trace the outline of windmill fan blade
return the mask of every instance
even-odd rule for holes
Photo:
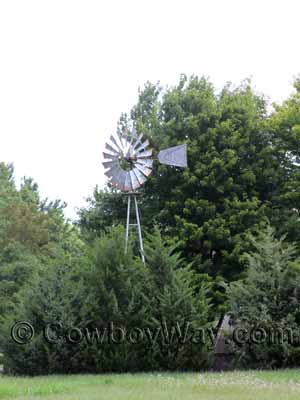
[[[149,158],[144,158],[146,159],[140,158],[142,159],[138,158],[137,160],[137,164],[145,166],[149,168],[152,168],[153,164],[153,160]]]
[[[130,157],[130,156],[133,151],[133,147],[134,141],[132,138],[131,140],[127,145],[125,151],[126,157]]]
[[[132,191],[133,189],[130,175],[129,171],[126,171],[126,176],[125,180],[124,189],[126,191]]]
[[[118,155],[107,153],[103,152],[103,155],[104,159],[117,160],[118,160]]]
[[[131,180],[132,190],[134,190],[140,187],[140,184],[136,176],[133,171],[130,171],[130,176]]]
[[[102,163],[103,165],[106,169],[109,168],[113,167],[118,165],[118,161],[117,160],[113,160],[113,161],[104,162]]]
[[[134,143],[134,138],[132,137],[128,143],[126,150],[126,151],[129,155],[130,153],[133,149]]]
[[[116,186],[121,190],[124,190],[125,184],[126,175],[126,171],[120,170],[120,171],[116,176],[116,178],[115,176],[117,182]]]
[[[105,175],[109,178],[114,177],[112,176],[116,176],[117,173],[121,170],[118,164],[116,165],[115,166],[110,168],[109,170],[105,172]]]
[[[111,135],[110,139],[113,144],[117,147],[120,152],[121,152],[124,150],[122,149],[123,145],[121,148],[121,145],[119,145],[114,137],[114,136]]]
[[[117,187],[118,185],[118,181],[116,177],[117,176],[112,176],[110,180],[110,182],[112,185]]]
[[[140,144],[143,137],[143,134],[140,134],[138,138],[137,138],[133,147],[133,149],[134,151],[139,144]]]
[[[141,165],[137,163],[136,162],[135,166],[140,172],[147,177],[152,173],[152,170],[150,169],[146,166]]]
[[[106,142],[105,148],[111,152],[117,155],[119,155],[119,151],[118,151],[112,147],[112,146],[107,143]]]
[[[121,169],[119,165],[115,166],[117,167],[111,169],[111,174],[110,183],[119,188],[121,181],[122,175],[124,171]]]
[[[136,176],[138,181],[140,185],[140,186],[144,184],[145,183],[147,179],[146,176],[141,173],[138,168],[134,168],[134,170],[133,171]]]
[[[123,138],[122,133],[119,133],[118,132],[117,137],[119,141],[122,146],[123,148],[124,146],[123,139],[125,142],[124,136]]]
[[[146,149],[147,145],[148,147],[150,143],[148,139],[143,143],[143,144],[136,149],[137,154],[138,153],[141,152],[141,151]]]
[[[158,158],[161,164],[176,166],[181,167],[187,167],[187,148],[186,144],[182,145],[181,145],[173,147],[163,150],[158,154]]]
[[[151,157],[153,152],[151,148],[150,150],[145,151],[141,153],[138,155],[138,159],[143,158],[147,158]]]

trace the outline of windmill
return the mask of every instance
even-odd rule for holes
[[[114,186],[129,196],[128,198],[125,253],[127,252],[130,226],[137,226],[139,241],[140,251],[143,264],[145,261],[142,232],[139,209],[137,199],[137,190],[145,183],[152,172],[154,159],[153,152],[148,139],[144,140],[144,135],[136,132],[134,127],[131,132],[120,133],[115,136],[111,135],[110,140],[105,146],[106,151],[102,154],[105,160],[102,164],[106,170],[105,174],[109,179],[110,184]],[[183,144],[160,151],[157,156],[158,161],[162,164],[185,168],[187,165],[187,145]],[[136,216],[136,224],[130,224],[131,208],[132,203],[134,204]]]

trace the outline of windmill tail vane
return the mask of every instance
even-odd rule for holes
[[[105,146],[105,152],[103,152],[104,160],[102,164],[106,170],[105,174],[109,179],[110,184],[128,195],[127,221],[126,228],[126,238],[125,251],[127,254],[129,234],[129,227],[135,226],[138,232],[140,252],[143,263],[145,263],[144,251],[139,209],[136,194],[136,190],[140,188],[147,180],[153,170],[153,150],[148,139],[144,140],[144,134],[137,134],[133,127],[132,132],[128,131],[126,135],[119,134],[115,136],[111,135],[110,140]],[[187,165],[187,144],[183,144],[162,150],[158,154],[157,159],[161,164],[185,168]],[[136,223],[131,224],[131,208],[133,202],[136,216]]]

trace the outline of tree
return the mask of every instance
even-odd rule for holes
[[[41,375],[52,373],[64,373],[81,371],[76,362],[78,349],[74,346],[66,344],[62,337],[52,342],[47,341],[45,337],[45,328],[62,324],[62,330],[50,329],[50,340],[58,334],[63,336],[64,330],[72,326],[78,326],[78,315],[83,299],[81,281],[75,273],[76,269],[71,270],[61,262],[44,271],[41,275],[32,275],[30,283],[26,282],[19,291],[15,294],[11,312],[1,318],[0,340],[4,358],[5,371],[12,374]],[[14,324],[20,321],[30,323],[34,330],[34,338],[26,344],[21,345],[12,339],[11,331]]]
[[[186,369],[197,369],[207,367],[211,356],[209,343],[205,341],[199,343],[199,336],[196,340],[197,333],[208,328],[213,318],[210,311],[211,306],[208,291],[208,284],[200,280],[193,270],[181,259],[174,243],[169,243],[164,240],[159,229],[155,227],[154,234],[147,234],[147,240],[145,245],[146,263],[149,273],[147,299],[146,303],[148,310],[146,314],[149,325],[154,331],[158,326],[162,327],[165,334],[164,338],[156,343],[152,351],[159,367],[167,370]]]
[[[296,254],[295,247],[284,241],[284,237],[276,240],[274,229],[268,224],[256,237],[249,237],[253,247],[253,251],[245,255],[247,262],[247,273],[245,279],[231,284],[228,290],[229,303],[236,329],[247,333],[242,343],[238,341],[233,342],[236,360],[240,366],[267,368],[272,367],[277,368],[298,365],[300,352],[299,343],[299,335],[300,311],[299,307],[300,295],[300,261]],[[258,340],[250,333],[257,331],[262,336],[262,340]],[[293,334],[292,343],[289,337],[289,332]]]
[[[75,267],[80,256],[84,259],[86,250],[83,242],[79,237],[78,229],[66,221],[63,212],[65,205],[58,200],[54,201],[42,200],[39,195],[38,186],[31,178],[23,178],[20,189],[15,188],[13,173],[13,166],[0,163],[0,170],[0,290],[1,305],[0,310],[0,317],[10,312],[15,301],[15,296],[22,287],[56,263],[69,261],[70,268]]]
[[[81,230],[82,237],[90,243],[97,237],[98,237],[110,226],[121,224],[124,225],[127,211],[127,198],[123,196],[120,192],[112,188],[110,191],[107,187],[105,190],[99,190],[97,185],[92,196],[87,199],[88,204],[89,204],[87,208],[81,208],[79,211],[79,218],[80,222],[79,226]]]

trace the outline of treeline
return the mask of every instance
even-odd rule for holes
[[[141,191],[142,224],[147,233],[145,241],[146,267],[140,260],[133,240],[129,253],[124,255],[124,226],[126,213],[126,199],[113,188],[95,189],[87,207],[80,210],[77,223],[72,224],[65,220],[63,202],[42,200],[33,179],[24,179],[19,190],[15,187],[12,165],[0,164],[0,348],[4,355],[5,371],[13,373],[28,374],[187,369],[210,368],[214,349],[210,340],[200,341],[200,331],[214,327],[222,313],[231,313],[235,325],[248,331],[256,327],[264,330],[290,328],[296,339],[291,343],[260,343],[232,344],[234,351],[233,366],[276,367],[298,365],[300,356],[298,336],[300,317],[299,299],[300,165],[300,82],[295,80],[295,93],[280,105],[274,105],[271,112],[264,97],[254,92],[248,80],[238,87],[226,85],[218,94],[209,80],[193,76],[189,78],[183,75],[177,86],[167,90],[147,82],[129,116],[121,115],[117,130],[125,130],[133,119],[137,129],[147,136],[155,150],[182,143],[188,144],[188,168],[184,170],[156,164],[152,175]],[[121,340],[118,344],[108,341],[68,339],[68,333],[92,332],[107,327],[112,322],[118,335],[122,327],[135,334],[135,340]],[[34,329],[34,337],[23,345],[12,339],[12,328],[17,321],[28,321]],[[182,332],[188,324],[193,339],[184,341],[178,332],[168,341],[165,335],[156,340],[149,340],[139,329],[153,333],[162,326],[170,333],[176,326]],[[13,332],[26,342],[30,333],[21,330]],[[45,326],[50,326],[48,333],[51,337],[45,338]]]

